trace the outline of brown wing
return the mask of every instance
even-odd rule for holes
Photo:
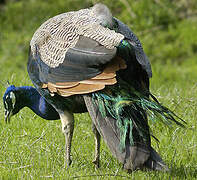
[[[125,69],[126,67],[125,61],[121,59],[122,58],[116,56],[116,57],[112,59],[112,61],[106,64],[103,71],[98,75],[92,78],[85,80],[73,82],[69,82],[53,83],[50,82],[42,85],[42,88],[48,88],[51,93],[51,94],[56,93],[57,93],[62,96],[67,97],[72,95],[81,94],[85,94],[100,90],[105,88],[106,85],[112,85],[116,83],[116,71],[120,70],[121,69]]]

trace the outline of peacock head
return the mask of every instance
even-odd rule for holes
[[[6,123],[9,122],[10,122],[10,118],[15,114],[18,113],[19,109],[16,106],[16,94],[15,89],[17,88],[13,85],[10,85],[6,90],[4,95],[3,97],[3,101],[5,112],[5,119]]]

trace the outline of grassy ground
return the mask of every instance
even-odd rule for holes
[[[102,141],[101,150],[101,168],[96,170],[91,162],[93,158],[94,144],[93,134],[91,131],[91,121],[88,114],[83,114],[75,115],[75,129],[73,141],[72,154],[73,163],[69,169],[63,169],[64,143],[64,137],[61,131],[61,125],[60,121],[47,121],[40,118],[28,109],[24,108],[20,113],[13,117],[10,124],[4,124],[4,111],[2,101],[0,101],[0,179],[45,179],[49,178],[60,179],[78,178],[85,179],[122,179],[126,178],[133,179],[196,179],[197,177],[197,86],[196,71],[197,73],[196,51],[190,51],[189,41],[185,40],[181,30],[179,29],[175,32],[170,28],[167,33],[158,30],[149,34],[142,32],[140,38],[145,46],[145,50],[152,61],[153,73],[153,77],[151,80],[151,90],[153,94],[157,96],[159,100],[177,113],[182,118],[187,121],[187,128],[183,129],[175,126],[169,129],[165,125],[149,123],[155,135],[160,141],[159,145],[153,139],[153,146],[160,154],[171,170],[169,173],[155,172],[146,172],[138,171],[128,174],[123,170],[121,165],[113,157],[108,149]],[[33,33],[40,23],[50,16],[67,10],[65,5],[61,0],[57,1],[57,9],[52,5],[47,6],[41,1],[37,4],[32,0],[29,5],[21,1],[14,3],[8,5],[4,10],[0,9],[0,67],[0,82],[4,83],[8,80],[17,86],[28,85],[32,85],[27,74],[26,67],[26,61],[28,53],[28,44]],[[175,44],[166,45],[163,37],[175,37],[176,39]],[[75,1],[73,5],[75,9],[81,8],[91,2],[85,1],[79,5]],[[164,63],[161,59],[166,57],[177,59],[181,59],[181,62],[176,63],[168,60]],[[189,54],[172,53],[172,49],[178,51],[179,46],[183,53],[185,48]],[[0,97],[2,98],[5,90],[4,86],[0,85]],[[151,39],[160,33],[160,35],[156,42],[151,42]],[[187,32],[186,40],[189,38],[194,41],[195,37],[191,37]],[[163,43],[160,49],[156,46],[159,41]],[[184,20],[178,26],[184,29]],[[191,25],[195,21],[195,19],[185,23]],[[187,45],[184,49],[180,41]],[[72,4],[69,0],[67,5]],[[196,32],[194,27],[192,32]]]
[[[131,178],[136,179],[165,179],[169,178],[186,179],[193,179],[197,178],[197,152],[196,148],[197,136],[196,119],[197,108],[196,104],[197,100],[197,88],[196,84],[186,80],[187,72],[183,71],[184,76],[175,76],[173,81],[170,80],[166,81],[167,76],[163,76],[158,79],[156,75],[151,82],[152,92],[158,97],[161,102],[169,107],[186,120],[188,124],[186,129],[182,129],[178,127],[174,127],[170,129],[162,125],[150,123],[154,134],[159,138],[160,142],[158,145],[153,139],[153,145],[163,158],[172,171],[170,173],[148,172],[137,171],[131,174],[127,174],[122,167],[113,157],[102,141],[101,160],[101,169],[95,169],[92,163],[94,147],[93,135],[91,131],[91,121],[88,114],[75,115],[75,129],[73,141],[72,155],[73,163],[68,170],[63,168],[64,142],[64,137],[61,131],[61,125],[60,121],[47,121],[40,118],[33,114],[29,109],[25,108],[17,115],[13,117],[10,124],[4,124],[3,115],[2,101],[0,114],[1,119],[0,124],[0,177],[3,179],[25,178],[23,179],[52,178],[76,178],[85,176],[89,179],[102,179],[103,177],[111,179]],[[24,77],[24,82],[14,79],[18,75],[14,75],[12,82],[18,85],[30,84],[28,77]],[[160,73],[164,73],[170,69],[166,64]],[[178,67],[173,72],[178,73],[184,67]],[[0,95],[2,96],[5,89],[3,87]],[[153,69],[158,68],[159,65],[155,65]]]

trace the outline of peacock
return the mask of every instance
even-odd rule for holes
[[[152,76],[152,72],[150,63],[137,36],[132,32],[128,26],[113,16],[106,5],[99,3],[90,8],[73,11],[64,13],[51,18],[42,24],[35,32],[30,42],[29,53],[27,67],[29,76],[35,88],[28,86],[15,87],[14,85],[10,85],[5,92],[3,99],[5,111],[5,118],[6,122],[10,121],[11,116],[19,112],[23,107],[27,106],[39,116],[45,119],[52,120],[61,119],[62,131],[65,136],[65,161],[68,168],[71,163],[71,145],[74,128],[74,120],[73,113],[78,113],[89,112],[92,122],[92,126],[95,142],[95,150],[93,163],[98,167],[100,166],[100,143],[101,135],[113,155],[119,162],[123,164],[123,168],[130,171],[147,168],[153,170],[168,171],[168,167],[163,161],[159,154],[155,151],[151,145],[151,136],[156,139],[149,128],[148,121],[160,121],[168,125],[174,123],[183,127],[185,122],[170,110],[164,106],[153,96],[149,90],[149,80]]]

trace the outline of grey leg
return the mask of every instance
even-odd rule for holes
[[[98,169],[100,165],[100,141],[101,137],[97,129],[96,130],[96,125],[95,127],[94,123],[92,123],[92,129],[94,134],[95,144],[95,149],[94,158],[93,162]]]
[[[72,162],[71,158],[70,157],[71,149],[71,145],[72,139],[74,128],[74,118],[73,114],[67,111],[64,111],[64,113],[61,113],[60,116],[61,121],[62,125],[62,132],[64,133],[65,137],[65,160],[64,167],[69,167],[69,166]]]

